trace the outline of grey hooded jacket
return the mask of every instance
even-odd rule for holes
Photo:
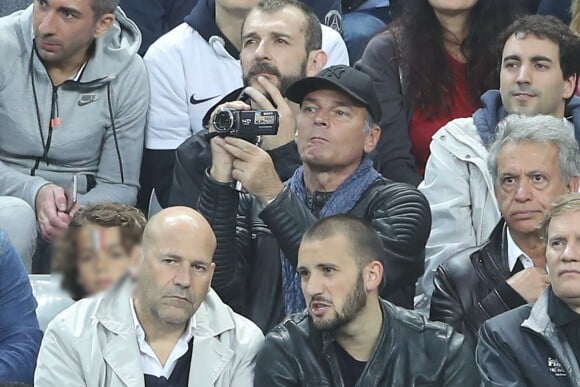
[[[37,55],[33,45],[32,6],[0,19],[0,52],[2,56],[0,63],[0,194],[22,198],[34,208],[36,195],[41,187],[50,182],[66,188],[73,174],[79,174],[78,199],[81,205],[95,202],[112,201],[133,204],[136,199],[143,142],[145,120],[149,94],[148,83],[144,65],[137,53],[141,40],[139,29],[118,8],[115,13],[116,21],[106,33],[94,41],[91,55],[76,80],[69,80],[58,86],[53,85],[43,64]],[[60,124],[49,130],[51,118],[60,119]]]

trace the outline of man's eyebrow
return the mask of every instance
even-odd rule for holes
[[[531,61],[534,62],[546,61],[551,63],[554,61],[550,58],[542,55],[536,55],[532,57],[531,56]],[[521,57],[519,55],[513,54],[507,56],[503,58],[503,62],[510,60],[514,60],[521,61]]]
[[[210,262],[198,259],[190,261],[192,262],[189,263],[193,265],[199,265],[208,266],[212,263]]]
[[[545,61],[552,63],[554,61],[550,58],[545,56],[539,55],[535,56],[534,55],[531,59],[532,62],[536,62]]]
[[[60,12],[64,12],[74,14],[78,16],[83,14],[78,9],[69,7],[62,6],[58,8],[59,13]]]
[[[503,62],[510,60],[515,60],[520,61],[521,59],[522,58],[518,55],[514,54],[510,55],[508,55],[503,58],[502,61]]]
[[[274,32],[276,31],[272,32],[271,31],[270,35],[276,38],[282,37],[290,39],[292,39],[292,36],[286,33],[280,32]]]
[[[258,34],[255,32],[247,32],[249,33],[242,34],[242,39],[246,39],[250,37],[258,37]]]

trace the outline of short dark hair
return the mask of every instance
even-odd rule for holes
[[[319,220],[305,232],[302,238],[302,242],[312,241],[325,239],[337,235],[344,235],[350,242],[353,255],[359,268],[361,268],[373,261],[377,260],[383,263],[385,251],[380,238],[376,230],[368,223],[363,219],[347,214],[337,214]]]
[[[92,7],[94,14],[95,18],[99,18],[101,16],[106,13],[113,13],[119,4],[120,0],[92,0]]]
[[[321,49],[322,45],[322,28],[319,20],[314,12],[305,4],[299,0],[262,0],[253,8],[271,14],[282,10],[288,7],[295,7],[303,14],[305,25],[305,46],[306,54],[308,54],[312,51]]]
[[[128,254],[134,246],[141,243],[142,237],[146,222],[146,218],[140,210],[129,205],[118,203],[102,203],[90,206],[81,210],[74,215],[64,236],[65,244],[64,261],[62,287],[70,293],[72,298],[76,300],[80,299],[86,296],[86,292],[78,283],[77,257],[78,255],[76,239],[81,228],[86,225],[93,224],[102,227],[119,227],[121,243]]]
[[[539,226],[540,234],[547,243],[548,237],[548,231],[550,223],[554,217],[560,216],[568,213],[572,213],[580,211],[580,193],[574,192],[565,195],[551,205],[544,215],[544,217]]]
[[[541,39],[548,39],[555,43],[559,46],[559,58],[560,64],[563,74],[563,79],[566,79],[573,75],[577,75],[580,71],[580,37],[576,35],[559,19],[553,16],[543,15],[528,15],[514,21],[500,36],[499,41],[499,62],[501,67],[502,56],[504,47],[507,41],[512,35],[519,34],[527,35],[532,34]]]

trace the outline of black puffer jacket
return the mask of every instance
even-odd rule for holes
[[[428,321],[418,313],[400,308],[382,300],[381,306],[384,319],[375,349],[356,385],[361,387],[388,386],[459,386],[463,387],[478,386],[480,381],[473,354],[461,335],[447,325]],[[335,351],[334,338],[327,332],[321,332],[312,326],[311,320],[305,312],[291,317],[271,331],[267,336],[264,344],[257,357],[254,383],[255,387],[332,386],[339,387],[344,386],[340,372]]]
[[[492,317],[525,304],[525,300],[511,287],[506,282],[510,275],[508,260],[505,224],[503,218],[493,231],[488,242],[474,252],[469,254],[472,249],[465,250],[440,265],[434,277],[434,290],[431,303],[430,320],[445,322],[466,335],[466,339],[470,342],[474,351],[477,340],[478,330],[485,321]]]
[[[216,268],[212,285],[225,302],[238,312],[248,317],[265,331],[279,323],[284,316],[284,307],[282,299],[280,248],[295,267],[298,249],[302,234],[317,220],[298,196],[286,188],[265,208],[250,195],[240,195],[227,184],[221,184],[206,176],[202,189],[198,209],[209,221],[216,235],[218,243],[214,257]],[[380,177],[365,191],[350,213],[369,221],[379,233],[385,248],[385,274],[386,284],[380,296],[404,307],[412,308],[416,280],[424,271],[424,247],[430,231],[431,219],[429,206],[423,195],[416,189],[406,184],[393,182]]]

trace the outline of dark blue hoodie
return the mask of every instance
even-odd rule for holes
[[[303,0],[302,2],[309,6],[317,16],[321,22],[341,32],[341,0]],[[189,0],[190,8],[200,2],[205,4],[206,10],[207,8],[212,9],[211,18],[215,23],[215,0]],[[199,30],[198,26],[193,24],[186,19],[185,21],[197,30]]]
[[[502,102],[499,90],[489,90],[482,95],[481,100],[483,107],[477,110],[473,115],[474,123],[482,140],[487,147],[495,135],[497,123],[503,119],[507,114]],[[575,131],[575,136],[578,142],[580,142],[580,98],[575,96],[566,105],[565,117],[574,124]]]
[[[136,23],[142,34],[142,43],[138,54],[144,55],[149,46],[162,35],[182,23],[184,18],[191,10],[197,0],[121,0],[120,5],[128,17]]]
[[[185,17],[184,21],[194,29],[207,41],[213,36],[218,36],[222,38],[225,44],[224,47],[233,58],[239,59],[239,50],[226,38],[218,27],[215,20],[215,0],[198,0],[190,14]]]
[[[213,36],[221,36],[225,42],[225,48],[232,57],[239,58],[239,52],[233,45],[221,32],[215,22],[215,0],[198,0],[191,12],[184,20],[187,23],[199,33],[206,40]],[[304,0],[303,2],[309,6],[317,15],[322,22],[326,18],[328,23],[336,23],[339,21],[329,16],[334,15],[340,15],[340,1],[334,0]]]

